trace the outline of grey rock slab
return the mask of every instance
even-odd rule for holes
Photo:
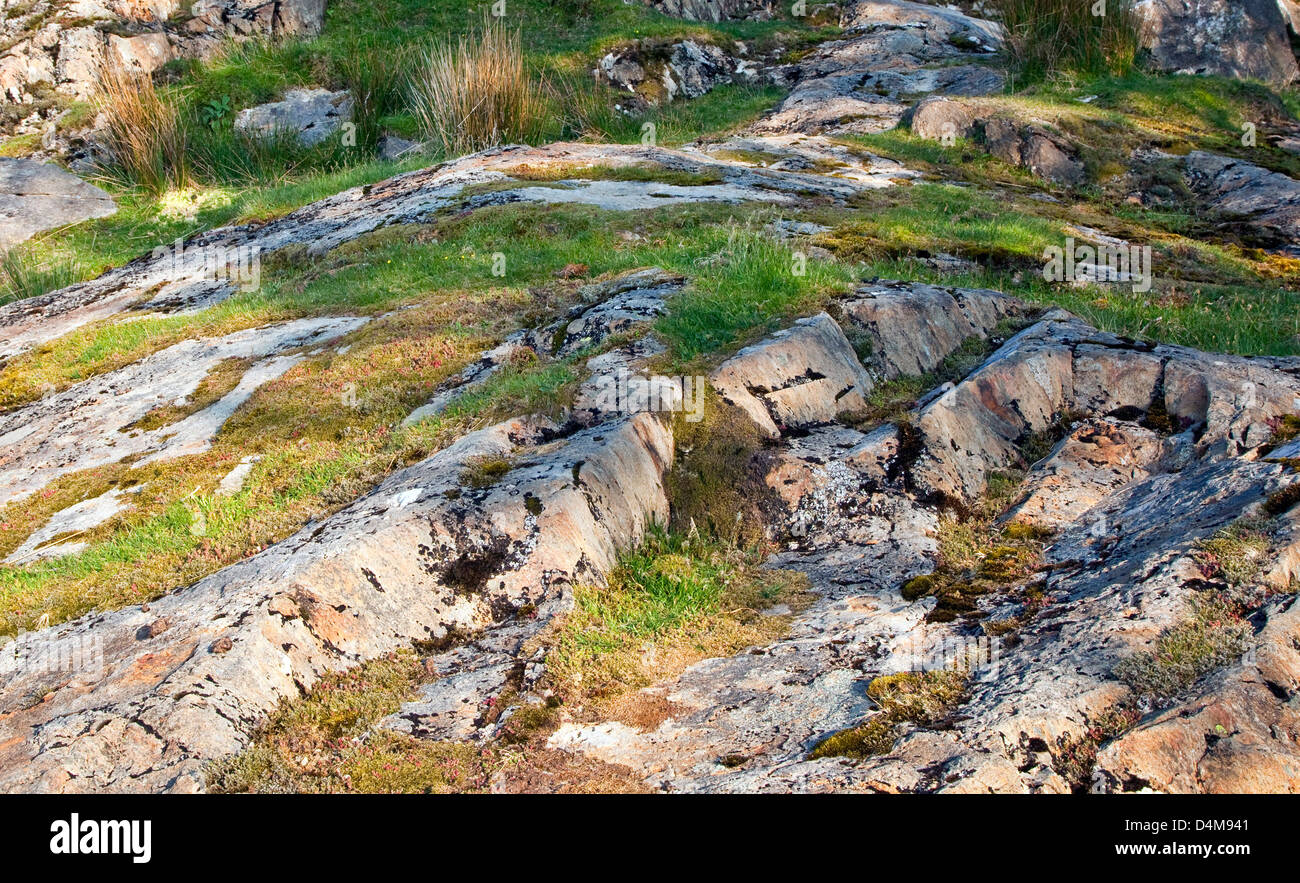
[[[668,16],[695,21],[716,22],[735,20],[766,20],[772,17],[776,5],[774,0],[644,0],[646,4]]]
[[[1133,6],[1143,24],[1143,42],[1157,69],[1184,74],[1205,74],[1262,80],[1275,85],[1287,85],[1300,79],[1300,70],[1287,35],[1287,20],[1277,0],[1140,0]]]
[[[43,231],[79,223],[86,220],[111,216],[118,210],[115,203],[105,191],[54,165],[28,159],[0,158],[0,252]]]
[[[140,490],[138,486],[127,491],[115,488],[97,497],[77,503],[57,512],[43,525],[35,531],[16,549],[4,559],[5,563],[20,566],[37,560],[75,554],[85,548],[85,542],[75,541],[75,537],[104,523],[130,506],[123,498],[128,493],[134,493]]]
[[[1277,244],[1300,248],[1300,182],[1280,173],[1272,172],[1248,162],[1201,151],[1193,151],[1185,158],[1187,174],[1193,188],[1205,201],[1208,208],[1228,218],[1236,220]]]
[[[241,110],[236,116],[234,126],[237,132],[253,137],[264,137],[291,132],[303,146],[314,146],[323,142],[350,122],[354,101],[347,91],[331,92],[325,89],[309,89],[293,89],[286,92],[282,100]]]
[[[206,762],[240,751],[257,722],[282,699],[299,696],[322,676],[422,640],[443,640],[453,631],[472,633],[514,620],[518,611],[560,596],[576,580],[599,579],[652,523],[668,517],[662,478],[674,455],[670,431],[651,415],[640,415],[539,446],[544,425],[518,419],[467,435],[432,457],[394,474],[359,501],[262,552],[148,604],[89,616],[63,626],[24,634],[16,642],[16,659],[52,640],[94,643],[99,662],[94,671],[42,671],[20,665],[0,672],[0,789],[8,791],[201,791]],[[460,488],[460,472],[482,456],[519,457],[517,467],[492,488]]]

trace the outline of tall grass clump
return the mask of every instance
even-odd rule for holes
[[[510,142],[535,140],[544,132],[550,109],[546,85],[526,67],[519,30],[511,30],[495,18],[487,17],[481,27],[453,44],[449,41],[434,42],[416,54],[408,91],[411,110],[425,136],[436,140],[450,156]]]
[[[128,71],[117,65],[106,65],[100,75],[97,102],[104,112],[107,124],[104,144],[115,168],[131,182],[152,193],[159,193],[170,187],[185,187],[190,179],[187,130],[176,102],[154,89],[151,79],[146,75]]]
[[[0,305],[40,295],[72,285],[85,277],[85,269],[75,255],[62,253],[42,254],[28,249],[20,245],[0,254]]]
[[[1125,75],[1134,68],[1140,47],[1141,21],[1131,0],[1100,0],[996,0],[1006,32],[1004,49],[1012,69],[1013,86],[1019,87],[1060,74],[1096,76],[1108,74]]]

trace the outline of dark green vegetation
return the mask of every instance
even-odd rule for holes
[[[889,753],[905,724],[928,728],[939,727],[951,716],[966,695],[969,675],[962,668],[916,672],[906,672],[875,678],[867,688],[867,694],[880,710],[858,726],[832,734],[814,747],[810,756],[814,758],[835,757],[865,758]]]

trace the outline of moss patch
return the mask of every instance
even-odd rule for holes
[[[901,724],[909,723],[928,728],[942,726],[966,697],[970,674],[961,668],[920,672],[906,672],[875,678],[867,688],[867,694],[879,706],[879,712],[860,725],[834,734],[819,742],[810,753],[810,758],[838,757],[863,758],[889,753],[900,732]]]

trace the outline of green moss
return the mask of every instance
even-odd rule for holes
[[[1287,512],[1300,503],[1300,482],[1296,482],[1270,495],[1266,500],[1263,506],[1263,511],[1270,516],[1278,516]],[[1296,469],[1300,472],[1300,462],[1296,462]]]
[[[896,742],[897,725],[884,714],[873,718],[861,725],[835,733],[818,743],[809,754],[810,760],[831,757],[843,757],[861,759],[888,754]]]
[[[761,540],[767,507],[773,496],[765,481],[770,452],[767,439],[745,412],[722,400],[710,386],[705,390],[703,419],[694,423],[679,415],[674,424],[676,443],[675,459],[666,481],[671,508],[671,523],[675,529],[686,532],[694,528],[708,535],[743,545]]]
[[[938,584],[936,577],[932,574],[927,574],[914,577],[906,581],[901,588],[902,597],[908,601],[913,601],[932,595]]]
[[[1208,576],[1222,578],[1230,588],[1240,588],[1253,580],[1267,562],[1270,543],[1267,535],[1248,522],[1239,522],[1216,532],[1213,536],[1197,543],[1195,553],[1202,571]]]
[[[943,725],[965,698],[969,682],[969,672],[958,669],[919,672],[906,672],[875,678],[867,688],[867,695],[879,706],[879,712],[858,726],[833,734],[817,744],[810,753],[811,758],[837,757],[864,758],[888,753],[897,739],[901,723],[911,723],[925,728]]]
[[[470,461],[460,475],[459,481],[463,485],[478,489],[490,487],[496,484],[513,469],[513,463],[507,458],[496,456],[482,456]]]

